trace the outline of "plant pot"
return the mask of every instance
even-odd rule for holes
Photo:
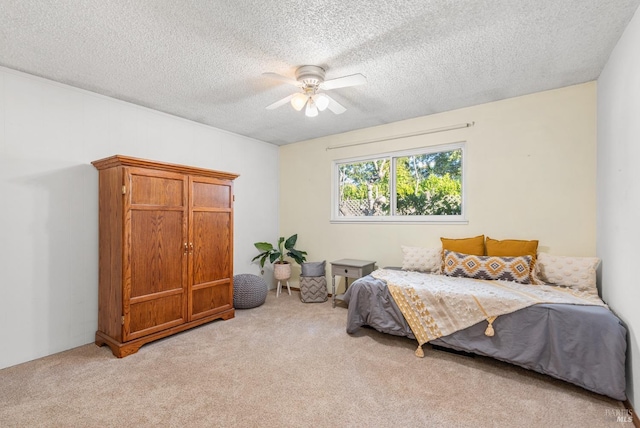
[[[288,280],[291,276],[291,265],[288,263],[276,263],[272,266],[274,266],[274,276],[276,280],[281,281]]]

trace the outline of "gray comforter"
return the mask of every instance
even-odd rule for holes
[[[431,344],[491,357],[527,368],[580,386],[588,390],[622,401],[626,400],[625,387],[626,329],[621,322],[611,311],[604,307],[561,304],[538,304],[497,318],[494,324],[496,335],[490,338],[484,334],[486,323],[481,323],[430,342]],[[366,325],[388,334],[414,338],[410,328],[389,292],[384,281],[367,276],[352,283],[343,298],[348,305],[347,332],[351,334]]]

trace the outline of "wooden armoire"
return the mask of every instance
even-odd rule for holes
[[[230,173],[151,161],[118,155],[91,162],[99,171],[99,293],[98,326],[95,342],[98,346],[107,345],[118,358],[135,353],[144,344],[205,323],[217,319],[234,318],[233,295],[233,181],[238,176]]]

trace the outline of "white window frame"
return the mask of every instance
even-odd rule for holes
[[[351,158],[332,160],[332,169],[331,214],[330,223],[381,223],[385,224],[392,223],[422,223],[429,224],[433,223],[442,224],[468,224],[466,214],[467,210],[466,195],[466,141],[423,147],[407,150],[383,153]],[[396,215],[397,194],[396,189],[396,166],[397,158],[409,156],[451,151],[462,150],[461,171],[461,215],[443,215],[421,216]],[[391,213],[385,216],[339,216],[339,166],[345,164],[370,161],[383,158],[390,158],[390,174],[389,178]]]

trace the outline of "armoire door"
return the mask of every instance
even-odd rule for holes
[[[233,244],[232,240],[233,232],[233,194],[232,181],[203,177],[190,177],[189,238],[190,252],[188,273],[190,288],[189,311],[189,320],[194,320],[233,308],[232,266]]]
[[[177,173],[150,170],[139,168],[124,168],[124,242],[123,265],[123,341],[131,340],[184,323],[187,319],[188,298],[187,273],[189,250],[187,241],[188,201],[188,183],[187,176]]]

